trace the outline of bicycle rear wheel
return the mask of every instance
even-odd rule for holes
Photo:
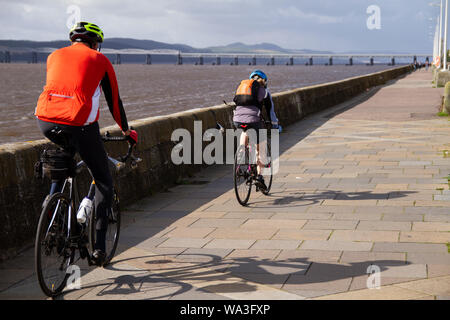
[[[47,296],[52,297],[58,294],[63,290],[70,275],[67,269],[73,261],[75,252],[70,246],[69,225],[72,223],[69,220],[69,210],[71,206],[70,200],[64,195],[60,193],[54,193],[46,202],[41,213],[38,225],[35,243],[35,266],[39,284],[42,290]]]
[[[103,265],[109,264],[115,254],[117,247],[119,239],[121,219],[120,209],[119,202],[119,198],[117,193],[114,188],[113,201],[110,211],[108,209],[108,224],[106,238],[106,252],[105,250],[106,257]],[[94,251],[94,247],[96,239],[96,223],[95,214],[92,214],[90,218],[89,224],[90,232],[90,242],[91,250]]]
[[[271,145],[270,139],[267,140],[266,151],[266,159],[268,159],[267,163],[265,166],[265,171],[266,175],[264,175],[266,186],[267,188],[261,192],[265,195],[269,195],[272,184],[273,178],[273,163],[270,145]]]
[[[244,145],[240,145],[237,151],[236,151],[233,169],[234,186],[236,197],[239,203],[243,206],[247,204],[251,193],[252,181],[249,170],[249,154],[248,150]]]

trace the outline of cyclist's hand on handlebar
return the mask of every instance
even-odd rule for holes
[[[122,133],[127,137],[128,142],[132,145],[133,145],[137,144],[138,138],[138,133],[134,130],[130,130],[130,129],[125,132]]]

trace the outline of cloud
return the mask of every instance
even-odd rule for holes
[[[64,0],[60,1],[48,0],[0,0],[2,28],[0,28],[0,39],[22,39],[45,40],[67,39],[68,30],[66,26],[68,18],[67,9],[70,5],[79,5],[82,20],[95,22],[103,28],[106,40],[111,37],[130,37],[176,43],[183,43],[197,47],[203,47],[227,44],[233,42],[243,42],[251,44],[269,42],[288,48],[304,48],[339,51],[388,49],[393,51],[412,50],[431,50],[432,44],[428,39],[429,19],[437,16],[438,8],[430,7],[426,1],[418,0],[313,0],[150,0]],[[367,15],[366,9],[371,3],[381,6],[382,29],[370,32],[366,26]]]
[[[285,18],[295,18],[304,19],[310,21],[315,21],[321,24],[326,24],[341,23],[345,21],[345,17],[332,16],[322,15],[314,13],[306,13],[296,7],[291,6],[287,8],[281,8],[277,10],[280,15]]]

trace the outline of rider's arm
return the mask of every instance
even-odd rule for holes
[[[274,104],[270,93],[266,88],[266,95],[264,99],[264,103],[263,103],[267,114],[270,118],[270,120],[273,126],[278,126],[279,121],[275,113],[274,108]]]
[[[128,121],[123,106],[122,101],[119,94],[118,85],[115,73],[112,65],[106,57],[106,71],[104,76],[101,81],[101,85],[110,111],[114,119],[124,133],[129,133]]]

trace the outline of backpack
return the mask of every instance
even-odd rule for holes
[[[236,106],[255,106],[260,107],[260,103],[258,100],[258,96],[260,85],[258,81],[252,79],[242,80],[236,91],[235,96],[233,100],[236,104]]]

